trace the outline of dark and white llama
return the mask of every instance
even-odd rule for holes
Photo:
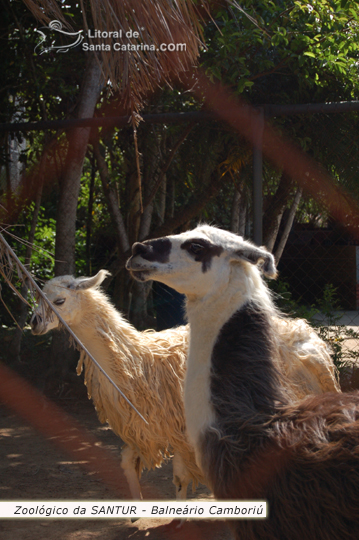
[[[190,336],[188,363],[185,385],[185,410],[188,433],[195,448],[197,461],[216,497],[222,499],[267,499],[269,506],[269,518],[265,520],[241,520],[231,521],[236,537],[242,540],[325,540],[353,540],[359,537],[359,393],[342,394],[330,393],[291,402],[284,390],[283,378],[276,366],[278,351],[277,336],[273,326],[274,313],[278,316],[267,287],[261,276],[275,277],[276,271],[273,255],[235,235],[209,226],[200,226],[194,230],[175,236],[135,244],[127,266],[135,278],[142,281],[150,279],[158,280],[186,294]]]

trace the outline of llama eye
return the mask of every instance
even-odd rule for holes
[[[196,255],[200,253],[204,248],[204,246],[200,244],[196,243],[191,243],[189,246],[189,248],[190,252]]]
[[[64,298],[60,298],[53,301],[55,302],[52,302],[56,305],[62,305],[65,301],[65,299]]]

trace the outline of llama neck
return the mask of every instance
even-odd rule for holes
[[[210,400],[214,413],[215,421],[201,437],[199,450],[202,457],[201,464],[216,497],[223,498],[231,497],[241,489],[253,488],[244,484],[244,472],[254,470],[251,460],[262,454],[263,459],[272,446],[273,415],[278,411],[278,407],[287,403],[280,381],[280,377],[275,368],[272,360],[275,353],[271,337],[272,331],[270,319],[265,309],[257,304],[249,301],[229,319],[222,327],[212,351],[211,359]],[[249,485],[251,482],[252,472],[249,476]]]
[[[263,307],[253,302],[248,302],[237,311],[231,317],[222,327],[212,351],[211,358],[211,399],[216,412],[216,419],[226,424],[228,415],[228,405],[232,411],[237,410],[237,418],[243,420],[244,425],[252,417],[261,418],[265,421],[275,413],[278,403],[287,402],[279,383],[280,376],[273,363],[273,357],[276,353],[273,343],[270,317]]]
[[[218,288],[205,299],[187,298],[187,314],[190,327],[189,349],[184,391],[184,400],[188,435],[196,451],[197,461],[200,454],[200,445],[201,435],[206,431],[207,427],[215,422],[215,412],[211,401],[210,388],[211,360],[212,351],[220,329],[246,299],[246,287],[238,286],[232,289],[226,286],[222,289]]]
[[[80,322],[72,327],[78,337],[103,368],[113,372],[113,368],[118,372],[126,368],[129,352],[136,348],[140,357],[141,346],[139,334],[133,326],[125,320],[121,315],[101,293],[95,296],[92,290],[92,295],[85,299],[83,311],[83,316]]]
[[[238,298],[224,296],[217,299],[211,309],[203,310],[201,317],[197,317],[198,307],[194,302],[188,302],[188,316],[191,330],[189,354],[185,387],[185,404],[187,427],[190,438],[195,447],[197,456],[202,454],[201,447],[204,433],[212,428],[220,432],[222,436],[237,437],[240,429],[248,422],[251,430],[251,422],[262,424],[269,420],[274,413],[278,402],[286,402],[285,396],[279,391],[278,374],[272,362],[274,352],[272,344],[270,319],[267,313],[270,300],[269,295],[263,303],[247,301],[238,307]],[[245,432],[241,431],[242,441],[247,438]],[[247,435],[252,439],[253,432]],[[249,444],[246,440],[244,447]]]

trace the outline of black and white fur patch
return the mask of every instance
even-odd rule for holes
[[[202,272],[204,273],[210,269],[213,257],[218,256],[219,257],[223,251],[222,247],[213,244],[207,240],[200,238],[198,239],[194,239],[188,240],[182,243],[181,248],[185,250],[193,257],[195,261],[202,262]]]

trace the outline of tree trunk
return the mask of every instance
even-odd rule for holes
[[[231,231],[234,233],[238,234],[239,230],[240,212],[239,204],[240,204],[241,195],[237,188],[235,188],[233,195],[231,211]]]
[[[132,303],[131,308],[129,313],[131,321],[138,330],[143,330],[155,325],[155,320],[149,316],[147,308],[147,299],[152,287],[152,280],[144,283],[133,281],[132,294]]]
[[[238,188],[236,187],[233,195],[231,213],[231,231],[241,236],[245,235],[247,212],[246,187],[243,181],[242,181]]]
[[[145,207],[150,204],[153,200],[158,190],[163,183],[166,174],[175,156],[177,151],[182,144],[185,140],[192,129],[196,123],[192,123],[187,126],[178,139],[169,153],[166,161],[159,173],[155,183],[151,190],[151,191],[146,199],[145,203]]]
[[[187,125],[173,146],[167,154],[166,159],[156,176],[155,172],[158,164],[154,160],[155,154],[147,144],[143,152],[144,176],[144,196],[145,204],[140,219],[140,225],[138,235],[138,241],[141,241],[150,235],[151,226],[154,212],[155,198],[157,194],[157,204],[158,226],[163,225],[166,212],[165,204],[166,202],[166,174],[179,148],[193,128],[194,123]],[[143,284],[137,282],[133,289],[133,293],[131,315],[131,320],[137,328],[144,329],[154,322],[149,315],[147,307],[147,299],[151,289],[151,285]],[[157,155],[162,156],[161,143],[157,149]]]
[[[165,217],[164,221],[165,221],[170,218],[173,218],[174,214],[175,202],[175,182],[173,178],[169,179],[171,180],[167,180],[166,204],[165,213]]]
[[[166,205],[167,195],[167,178],[165,174],[163,180],[163,181],[161,186],[159,190],[159,201],[158,208],[159,224],[163,224],[165,220]]]
[[[239,203],[239,217],[238,230],[238,234],[241,236],[245,236],[247,217],[247,201],[245,195],[245,191],[242,191],[242,194]]]
[[[272,252],[277,238],[284,211],[277,215],[275,220],[273,223],[271,236],[269,238],[266,243],[266,248],[267,246],[268,251]]]
[[[60,184],[59,199],[57,209],[56,239],[55,246],[55,275],[75,274],[75,237],[77,208],[81,177],[90,134],[90,128],[76,128],[68,134],[69,142],[65,165]],[[77,118],[92,118],[103,86],[103,80],[100,66],[95,55],[91,54],[88,58],[86,69],[82,83]],[[64,333],[54,332],[51,349],[51,375],[63,378],[68,374],[70,364],[76,360],[75,350],[70,350],[68,336]]]
[[[172,233],[174,230],[188,222],[197,215],[205,206],[210,199],[216,195],[227,179],[223,176],[218,174],[217,171],[212,171],[209,181],[205,183],[201,191],[194,193],[188,203],[175,213],[172,218],[167,219],[165,223],[157,227],[152,233],[152,237],[156,237],[165,236]]]
[[[69,143],[65,166],[60,183],[60,190],[57,211],[56,241],[55,248],[55,276],[75,273],[75,236],[77,207],[80,188],[80,181],[90,133],[90,128],[77,128],[69,133]],[[102,82],[101,70],[95,56],[90,55],[83,81],[77,118],[89,118],[93,116],[96,104],[99,98],[102,87]]]
[[[118,205],[116,190],[111,187],[109,179],[109,173],[105,157],[105,148],[98,142],[93,144],[94,153],[99,171],[101,180],[112,221],[114,225],[116,233],[119,254],[127,252],[130,248],[128,236],[126,231],[122,214]]]
[[[129,239],[129,244],[131,245],[138,240],[139,234],[140,223],[141,215],[141,206],[137,172],[132,172],[129,181],[129,211],[127,224],[127,228]]]
[[[266,246],[270,245],[274,246],[275,241],[279,226],[278,221],[280,215],[282,215],[292,194],[293,180],[284,173],[283,172],[276,192],[271,198],[267,207],[264,212],[263,219],[263,242]]]
[[[92,157],[91,170],[90,187],[88,205],[88,209],[86,227],[86,259],[87,274],[90,276],[92,272],[91,257],[91,249],[92,227],[92,221],[93,203],[94,197],[95,179],[96,171],[94,154]]]
[[[138,235],[138,241],[142,241],[143,240],[149,235],[152,221],[153,210],[154,205],[153,201],[145,207],[142,214],[141,215],[140,225]]]
[[[284,249],[291,230],[297,209],[301,199],[302,193],[302,188],[299,188],[297,191],[289,213],[288,218],[286,223],[278,245],[274,254],[277,265],[281,257]]]
[[[158,191],[159,187],[157,179],[158,177],[157,169],[158,165],[162,160],[163,150],[165,143],[164,139],[154,129],[154,138],[149,130],[145,130],[142,140],[142,151],[143,183],[143,206],[141,210],[140,223],[138,234],[137,241],[141,241],[149,235],[155,208],[155,197]]]

